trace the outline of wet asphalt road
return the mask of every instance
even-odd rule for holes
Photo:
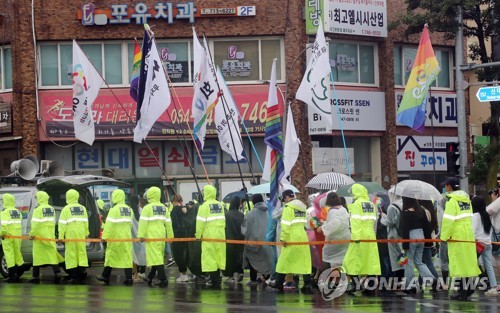
[[[283,294],[277,294],[274,289],[268,287],[263,289],[262,284],[252,288],[246,285],[247,278],[242,284],[229,286],[224,284],[221,290],[211,290],[192,284],[181,284],[174,282],[178,274],[175,265],[169,269],[169,285],[168,289],[150,288],[144,283],[137,283],[130,287],[122,285],[123,275],[122,270],[114,270],[111,279],[111,286],[104,286],[94,278],[102,271],[101,267],[90,268],[86,285],[52,284],[51,280],[52,276],[49,269],[42,269],[42,282],[39,286],[26,283],[31,273],[24,273],[23,283],[15,284],[0,283],[0,312],[215,312],[315,312],[434,312],[500,312],[499,297],[486,297],[482,291],[474,294],[471,302],[461,302],[449,300],[446,293],[431,294],[427,292],[411,296],[386,295],[382,296],[366,296],[358,292],[353,295],[346,294],[339,298],[328,302],[323,299],[319,291],[314,291],[312,295],[304,295],[297,292],[290,292]]]

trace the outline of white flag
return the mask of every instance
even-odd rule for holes
[[[141,143],[144,138],[146,138],[157,119],[167,110],[171,102],[171,96],[167,80],[157,48],[153,38],[148,63],[144,98],[141,107],[141,116],[137,123],[134,132],[134,142]]]
[[[217,67],[217,80],[222,93],[222,98],[216,106],[215,109],[215,125],[222,150],[229,154],[234,161],[245,159],[242,155],[243,150],[241,136],[238,124],[238,113],[236,105],[222,74],[220,68]]]
[[[92,108],[94,102],[104,81],[87,57],[78,45],[74,39],[72,51],[73,55],[73,71],[72,75],[73,97],[73,113],[75,137],[91,146],[95,139],[95,133]]]
[[[321,125],[315,125],[315,129],[320,129],[314,133],[330,133],[332,129],[332,122],[330,98],[330,82],[329,77],[331,69],[330,68],[329,55],[324,35],[321,20],[317,32],[316,39],[313,46],[310,60],[301,83],[296,94],[296,98],[308,104],[310,109],[319,116],[317,120]]]
[[[287,177],[290,175],[291,171],[297,160],[299,155],[300,149],[300,141],[297,135],[294,123],[292,111],[290,105],[288,106],[287,121],[286,130],[284,142],[284,176],[281,182],[291,184]]]
[[[194,66],[194,75],[193,79],[194,87],[194,94],[192,106],[193,118],[194,118],[193,127],[193,132],[194,140],[199,150],[203,150],[206,133],[206,123],[207,117],[215,107],[219,100],[219,91],[215,79],[215,70],[208,61],[206,50],[204,49],[208,47],[205,40],[205,48],[201,45],[198,39],[194,27],[193,30]]]

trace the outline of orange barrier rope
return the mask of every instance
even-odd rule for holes
[[[366,239],[361,240],[336,240],[324,241],[290,242],[284,243],[288,246],[297,245],[313,245],[336,244],[359,243],[409,243],[416,242],[423,243],[444,242],[439,239],[372,239],[374,240]],[[143,242],[190,242],[199,241],[234,244],[256,245],[279,246],[283,246],[283,242],[269,242],[261,241],[239,240],[231,240],[207,238],[198,239],[194,238],[144,238]],[[99,238],[75,239],[66,239],[60,240],[52,238],[48,238],[36,237],[32,239],[28,236],[11,236],[5,235],[4,239],[16,239],[42,241],[57,242],[110,242],[108,243],[117,242],[140,242],[140,238],[122,239],[110,239],[104,240]],[[476,241],[456,240],[451,239],[446,242],[471,243],[476,243]],[[500,245],[500,242],[491,242],[491,244]]]

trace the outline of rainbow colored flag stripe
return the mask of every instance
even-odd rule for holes
[[[440,67],[434,53],[431,43],[427,25],[425,25],[411,72],[406,85],[402,100],[396,114],[396,118],[398,122],[420,132],[424,131],[426,117],[427,95],[429,88],[440,72]]]
[[[130,95],[137,103],[138,95],[138,90],[139,82],[140,70],[142,55],[141,48],[138,43],[136,39],[135,41],[135,45],[132,71],[130,83]]]
[[[283,177],[284,173],[283,150],[283,139],[279,106],[276,102],[276,104],[268,108],[266,121],[265,142],[272,149],[271,154],[270,185],[270,200],[273,207],[276,207],[278,199],[279,189],[279,183]]]

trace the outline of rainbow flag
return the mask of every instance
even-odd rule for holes
[[[134,55],[133,62],[132,71],[130,83],[130,95],[137,103],[138,96],[139,78],[140,70],[142,55],[141,48],[138,43],[136,39],[135,41]]]
[[[266,144],[271,150],[270,187],[270,202],[274,208],[276,206],[278,201],[279,189],[279,183],[284,175],[283,148],[283,144],[281,118],[277,97],[276,82],[276,59],[273,59],[271,78],[269,88],[269,93],[267,107],[266,127],[264,140]]]
[[[436,78],[441,69],[435,56],[431,43],[427,25],[425,25],[411,72],[406,85],[402,100],[396,114],[398,122],[415,130],[422,132],[425,126],[427,99],[427,93],[430,86]]]

